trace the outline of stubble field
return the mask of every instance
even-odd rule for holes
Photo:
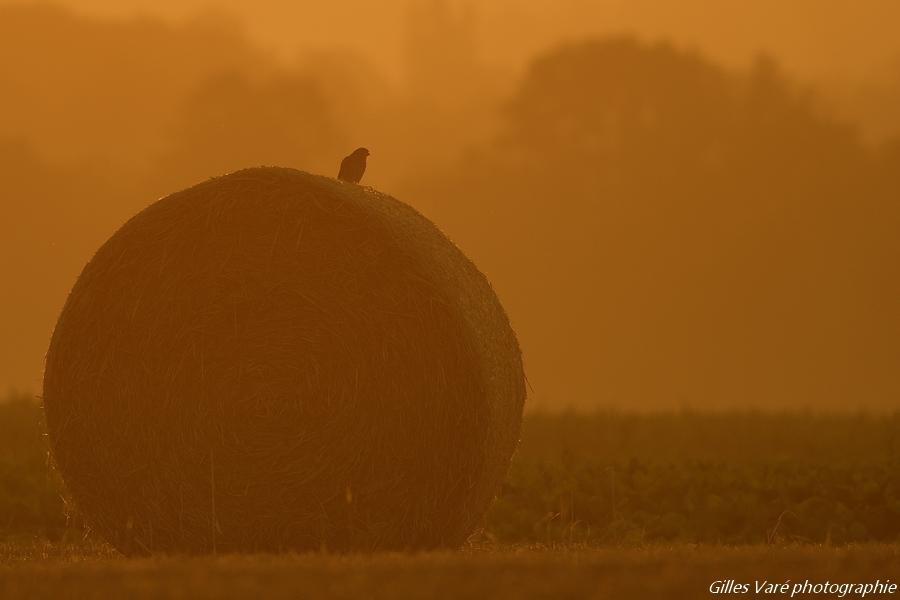
[[[755,585],[768,583],[811,584],[861,585],[897,580],[900,550],[892,545],[767,547],[763,546],[727,547],[703,545],[649,546],[640,548],[528,547],[506,548],[468,548],[459,552],[410,555],[340,556],[317,555],[182,557],[130,560],[114,556],[104,547],[20,546],[5,548],[0,569],[0,598],[269,598],[276,599],[319,598],[376,599],[407,598],[546,598],[711,598],[710,586],[720,580],[750,585],[744,597],[755,596]],[[839,593],[797,593],[794,598],[841,597]],[[897,594],[868,594],[864,597],[891,597]],[[862,595],[850,593],[842,597],[859,599]],[[774,597],[791,597],[789,592]]]

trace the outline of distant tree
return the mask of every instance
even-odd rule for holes
[[[534,61],[509,106],[507,134],[503,148],[522,159],[530,172],[564,174],[591,185],[618,184],[629,186],[651,179],[668,187],[673,183],[703,177],[714,183],[723,174],[733,184],[733,177],[746,168],[775,170],[786,161],[804,167],[860,159],[852,130],[817,116],[809,96],[796,90],[770,58],[761,57],[747,75],[734,74],[692,52],[683,51],[664,43],[648,46],[628,37],[569,44]],[[652,178],[642,176],[652,171]]]
[[[900,384],[883,358],[900,352],[900,342],[885,332],[897,329],[900,316],[884,302],[896,286],[887,284],[884,265],[900,252],[900,243],[887,235],[884,223],[896,222],[870,152],[858,142],[853,129],[819,114],[814,96],[789,81],[771,58],[761,58],[746,72],[729,71],[703,57],[667,44],[645,44],[631,38],[610,38],[563,45],[534,60],[509,102],[503,132],[493,144],[481,146],[453,173],[416,188],[434,207],[433,214],[488,270],[520,327],[536,387],[564,402],[570,397],[601,395],[612,403],[784,404],[839,405],[848,394],[862,393],[872,405],[900,395]]]
[[[630,162],[646,163],[661,157],[661,163],[702,162],[718,145],[733,105],[733,91],[723,70],[694,55],[683,53],[666,44],[647,47],[629,38],[567,45],[534,61],[509,106],[508,145],[517,147],[546,169],[572,176],[612,175],[612,166],[623,168]]]

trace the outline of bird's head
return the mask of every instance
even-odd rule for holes
[[[366,157],[369,155],[369,151],[367,148],[361,147],[355,150],[352,154],[353,155],[359,157]]]

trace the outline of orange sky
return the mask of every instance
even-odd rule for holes
[[[476,24],[474,53],[464,26],[460,45],[451,22],[445,42],[409,51],[410,2],[434,5],[445,0],[353,0],[312,6],[289,1],[59,0],[65,11],[23,9],[0,23],[0,175],[7,183],[7,198],[0,198],[0,221],[16,224],[0,242],[0,281],[13,281],[0,312],[0,385],[39,390],[39,365],[50,329],[73,279],[96,246],[128,216],[158,197],[198,180],[251,164],[281,164],[332,175],[341,156],[360,144],[374,149],[365,183],[396,195],[435,219],[492,279],[520,331],[539,404],[616,405],[677,406],[733,396],[733,406],[812,402],[839,408],[853,393],[873,407],[897,402],[893,361],[899,348],[892,294],[900,293],[889,274],[896,249],[893,166],[867,159],[889,146],[862,146],[833,116],[855,124],[875,142],[900,134],[900,4],[894,0],[838,1],[491,0],[469,6]],[[646,103],[676,125],[640,151],[641,167],[619,188],[617,174],[634,166],[625,152],[612,170],[597,169],[597,182],[558,173],[590,154],[609,131],[589,111],[551,147],[527,135],[554,135],[542,103],[558,106],[566,118],[584,97],[596,109],[621,84],[644,66],[653,72]],[[700,106],[705,88],[688,78],[699,72],[711,82],[740,81],[763,50],[776,59],[787,85],[754,69],[761,91],[775,91],[767,120],[777,125],[754,138],[752,126],[740,136],[706,117],[727,99]],[[724,136],[752,161],[734,160],[733,190],[693,193],[708,181],[687,179],[680,192],[649,187],[697,139],[701,159],[719,156],[716,136]],[[619,48],[623,69],[601,73],[598,68],[617,45],[602,46],[568,91],[555,88],[523,68],[558,54],[560,73],[582,64],[577,54],[566,58],[566,41],[626,31],[640,36]],[[514,146],[503,147],[516,95],[533,103],[537,117],[522,117]],[[512,164],[533,150],[541,156],[533,166],[504,174],[506,159]],[[543,193],[515,187],[528,176],[559,186]],[[821,93],[811,108],[793,97],[809,83]],[[693,355],[674,351],[681,339],[699,335],[704,334]],[[730,261],[745,271],[740,287],[728,282]],[[742,377],[742,396],[731,392],[732,380]],[[584,211],[583,223],[572,222],[572,211]],[[446,0],[464,14],[462,1]]]
[[[502,63],[539,50],[559,39],[591,33],[628,30],[654,37],[664,37],[695,45],[725,61],[745,62],[760,50],[776,54],[790,68],[816,76],[834,76],[850,79],[865,78],[868,74],[893,68],[900,71],[900,38],[896,34],[896,25],[900,20],[900,4],[892,0],[861,0],[857,2],[812,0],[714,0],[683,0],[676,2],[657,0],[489,0],[485,2],[469,2],[479,13],[483,49],[488,57]],[[343,45],[365,51],[384,67],[393,67],[402,51],[401,26],[408,5],[416,0],[350,0],[314,5],[285,0],[57,0],[59,4],[90,14],[109,16],[155,15],[180,20],[202,12],[221,10],[235,16],[257,40],[287,55],[302,47]],[[450,0],[453,5],[466,6],[459,0]]]
[[[535,54],[564,39],[600,33],[634,32],[649,39],[667,39],[681,45],[693,46],[726,65],[744,66],[762,51],[776,56],[786,71],[823,93],[826,109],[859,124],[867,138],[878,140],[900,131],[900,119],[893,108],[900,100],[900,38],[896,34],[896,23],[900,22],[900,3],[893,0],[861,0],[853,3],[840,0],[679,0],[490,0],[479,2],[446,0],[450,5],[475,7],[480,38],[478,42],[482,60],[493,68],[513,74]],[[390,79],[400,83],[403,74],[404,20],[411,4],[444,0],[345,0],[341,2],[303,3],[287,0],[55,0],[59,4],[86,14],[111,17],[155,16],[180,23],[198,14],[218,13],[251,35],[254,42],[289,60],[303,50],[346,48],[363,54]],[[0,0],[0,4],[38,4],[43,0]]]

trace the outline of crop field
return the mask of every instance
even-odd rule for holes
[[[511,471],[482,527],[461,551],[410,555],[343,556],[311,555],[125,559],[93,537],[73,512],[67,515],[61,484],[49,465],[39,406],[28,398],[11,398],[0,404],[0,598],[59,597],[109,597],[115,589],[132,597],[330,597],[343,598],[444,597],[449,598],[702,597],[715,581],[756,582],[834,582],[848,584],[900,580],[900,420],[899,416],[741,413],[599,414],[528,415]]]

